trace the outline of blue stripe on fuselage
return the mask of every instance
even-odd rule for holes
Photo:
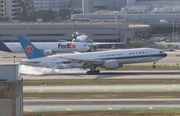
[[[148,55],[150,54],[146,55],[143,55],[139,56],[141,55],[136,56],[132,56],[120,57],[116,57],[104,58],[100,58],[96,60],[102,60],[100,59],[104,60],[117,59],[129,59],[138,58],[151,57],[165,57],[168,55],[165,53],[161,54],[156,54]]]

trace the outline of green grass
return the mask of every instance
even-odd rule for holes
[[[42,85],[40,84],[44,83],[48,85],[60,85],[58,86],[65,85],[106,85],[123,84],[180,84],[180,79],[50,79],[46,80],[40,79],[42,80],[24,80],[23,83],[24,86],[32,85],[36,86],[34,85]]]
[[[165,116],[178,115],[180,114],[180,110],[143,110],[145,111],[139,110],[141,111],[84,111],[72,112],[74,111],[66,112],[57,112],[41,113],[25,113],[24,116],[118,116],[131,115],[135,116],[134,115],[150,116],[154,116],[161,115]]]
[[[86,92],[75,92],[71,93],[65,92],[66,93],[56,92],[48,93],[44,93],[38,92],[40,93],[33,92],[35,93],[25,93],[23,94],[24,98],[54,98],[65,99],[63,98],[70,99],[113,99],[130,98],[180,98],[180,92],[166,91],[168,92]]]

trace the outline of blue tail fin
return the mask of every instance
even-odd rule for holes
[[[20,41],[22,48],[24,51],[28,59],[32,59],[36,58],[45,57],[45,55],[39,50],[28,40],[22,36],[18,36],[18,40]]]

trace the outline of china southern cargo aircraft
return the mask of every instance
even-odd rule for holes
[[[90,48],[89,46],[84,43],[76,42],[34,42],[33,44],[42,52],[46,55],[51,55],[56,53],[69,52],[85,52],[89,50]],[[23,50],[20,44],[20,43],[11,42],[9,43],[4,43],[1,39],[0,41],[0,51],[10,52],[15,53],[23,53]],[[27,48],[25,49],[29,49],[31,48]]]
[[[74,68],[90,68],[90,71],[87,71],[87,74],[97,74],[101,71],[95,69],[97,68],[95,67],[102,67],[106,69],[107,70],[113,70],[118,69],[118,68],[123,66],[123,64],[137,63],[148,62],[155,62],[167,56],[168,55],[161,50],[160,50],[152,48],[140,48],[136,49],[120,50],[103,51],[97,52],[92,52],[75,54],[57,55],[50,56],[46,56],[40,51],[30,42],[20,35],[18,38],[26,55],[28,59],[22,60],[20,64],[32,66],[61,69]]]

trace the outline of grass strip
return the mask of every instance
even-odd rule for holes
[[[133,115],[141,115],[145,116],[149,115],[147,116],[153,115],[155,116],[160,115],[164,115],[168,116],[173,115],[178,115],[180,114],[180,110],[146,110],[142,111],[144,110],[140,110],[138,111],[84,111],[72,112],[74,111],[66,112],[55,112],[39,113],[24,113],[24,116],[118,116],[131,115],[135,116]]]
[[[121,84],[180,84],[180,79],[53,79],[45,80],[41,79],[43,80],[24,80],[23,83],[24,86],[27,86],[31,85],[32,86],[45,84],[48,85],[104,85]]]
[[[57,93],[59,92],[51,93],[40,93],[42,92],[36,93],[25,93],[23,94],[24,98],[51,98],[68,99],[112,99],[129,98],[180,98],[180,92],[166,91],[168,92],[107,92],[91,92],[85,93],[87,92],[79,93],[81,92],[65,93]]]

